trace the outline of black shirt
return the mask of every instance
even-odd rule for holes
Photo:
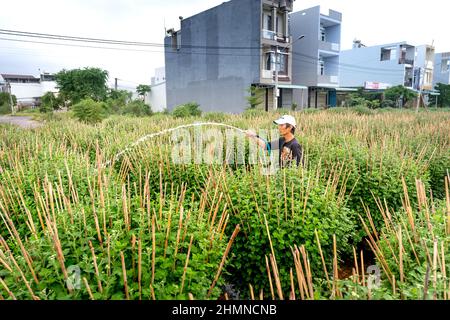
[[[298,167],[301,163],[304,167],[303,151],[302,147],[295,138],[287,143],[283,137],[278,140],[273,141],[269,143],[270,149],[273,150],[280,150],[279,155],[279,164],[281,168],[290,167],[293,161],[295,160]]]

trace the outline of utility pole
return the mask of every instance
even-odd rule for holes
[[[419,70],[419,94],[416,107],[416,111],[418,114],[420,105],[422,95],[423,79],[421,76],[422,76],[422,67],[420,67]]]
[[[115,86],[114,87],[117,92],[118,86],[118,78],[115,78]]]
[[[10,105],[12,115],[16,114],[15,113],[15,109],[13,103],[11,88],[11,85],[9,81],[8,80],[7,85],[9,95]]]

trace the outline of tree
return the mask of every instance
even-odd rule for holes
[[[61,95],[73,105],[76,104],[82,100],[89,98],[95,101],[103,101],[107,98],[108,88],[107,84],[108,76],[108,71],[97,68],[85,68],[83,69],[63,70],[56,74],[56,82]]]
[[[439,83],[435,86],[435,90],[439,91],[440,96],[431,96],[430,99],[430,103],[431,105],[435,105],[436,101],[437,98],[438,100],[438,106],[441,107],[450,107],[450,85],[441,83]]]
[[[139,96],[143,97],[143,99],[144,101],[147,93],[151,92],[151,87],[148,85],[141,84],[136,87],[136,90],[139,95]]]
[[[40,112],[43,113],[51,112],[54,110],[59,109],[61,105],[63,105],[64,101],[62,100],[61,96],[55,96],[55,94],[51,92],[46,92],[41,98],[41,104],[39,108]]]
[[[248,102],[249,108],[250,109],[254,109],[256,108],[263,103],[263,96],[264,90],[255,86],[251,86],[251,87],[247,89],[247,91],[250,95],[247,97],[246,98]]]
[[[111,89],[108,95],[108,98],[106,102],[110,113],[114,113],[119,114],[123,111],[127,104],[131,101],[132,95],[132,93],[128,91],[124,90],[115,90]]]
[[[395,86],[390,88],[385,91],[385,98],[386,100],[397,101],[401,98],[403,98],[403,105],[404,105],[409,101],[413,99],[417,96],[414,92],[409,89],[408,89],[403,86],[399,85],[400,86]]]

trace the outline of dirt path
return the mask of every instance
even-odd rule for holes
[[[34,120],[32,120],[32,117],[24,116],[0,116],[0,124],[2,123],[6,123],[19,126],[20,127],[28,129],[35,128],[36,128],[43,125],[42,123]]]

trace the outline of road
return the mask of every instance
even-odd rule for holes
[[[42,125],[43,124],[37,121],[33,120],[32,121],[32,117],[24,116],[0,116],[0,124],[5,123],[16,125],[23,128],[29,129],[36,128]]]

